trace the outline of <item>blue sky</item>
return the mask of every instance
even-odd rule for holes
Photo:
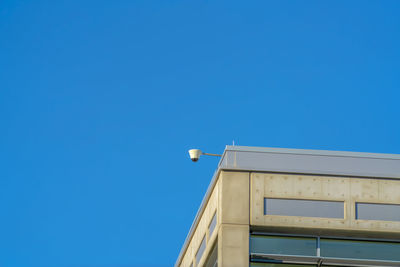
[[[142,1],[1,1],[0,10],[0,266],[54,267],[173,266],[219,159],[208,157],[195,164],[188,159],[187,149],[198,148],[211,153],[219,153],[234,140],[238,145],[392,153],[400,153],[399,97],[400,79],[400,1]]]

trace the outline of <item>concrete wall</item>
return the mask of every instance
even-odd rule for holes
[[[219,204],[219,209],[218,209],[220,221],[221,222],[218,234],[218,267],[245,267],[249,266],[249,211],[250,201],[249,197],[250,187],[250,174],[247,172],[224,172],[226,171],[220,173]]]
[[[355,202],[360,202],[375,203],[400,204],[400,180],[337,177],[327,176],[301,175],[291,175],[264,173],[257,173],[255,172],[251,174],[251,197],[250,224],[253,226],[274,227],[294,227],[314,229],[324,229],[337,230],[343,232],[356,233],[357,231],[374,234],[378,236],[386,237],[385,233],[400,233],[400,222],[364,220],[356,220]],[[317,218],[293,216],[264,215],[264,198],[304,199],[311,200],[320,200],[343,201],[345,206],[344,211],[344,219],[322,218]]]

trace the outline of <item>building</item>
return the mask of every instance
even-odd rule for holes
[[[176,262],[175,267],[240,267],[255,266],[259,267],[312,266],[400,266],[400,155],[326,151],[227,146],[192,225]]]

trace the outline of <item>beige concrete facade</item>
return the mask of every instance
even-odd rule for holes
[[[308,175],[297,175],[262,173],[251,173],[251,216],[250,223],[252,226],[277,227],[291,227],[308,228],[318,231],[326,229],[328,230],[351,231],[369,232],[375,236],[387,237],[386,232],[393,236],[393,233],[400,233],[400,222],[365,220],[356,220],[355,202],[385,204],[400,204],[400,180],[340,177]],[[298,199],[307,200],[316,200],[343,201],[345,206],[344,211],[344,219],[320,218],[289,216],[264,215],[264,198]]]
[[[219,229],[218,250],[218,266],[229,267],[244,267],[249,266],[249,225],[227,224],[222,224]]]
[[[220,188],[219,203],[220,224],[218,245],[218,266],[227,267],[244,267],[249,265],[249,258],[248,254],[249,248],[249,214],[250,200],[249,196],[250,188],[250,173],[246,172],[224,172],[219,175]]]

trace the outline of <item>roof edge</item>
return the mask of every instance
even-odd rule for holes
[[[225,151],[231,151],[252,152],[269,153],[292,154],[304,155],[327,156],[350,157],[362,158],[366,158],[389,159],[400,159],[400,155],[398,154],[375,153],[365,152],[340,151],[321,150],[301,149],[280,148],[268,147],[261,147],[241,146],[237,146],[227,145]]]

